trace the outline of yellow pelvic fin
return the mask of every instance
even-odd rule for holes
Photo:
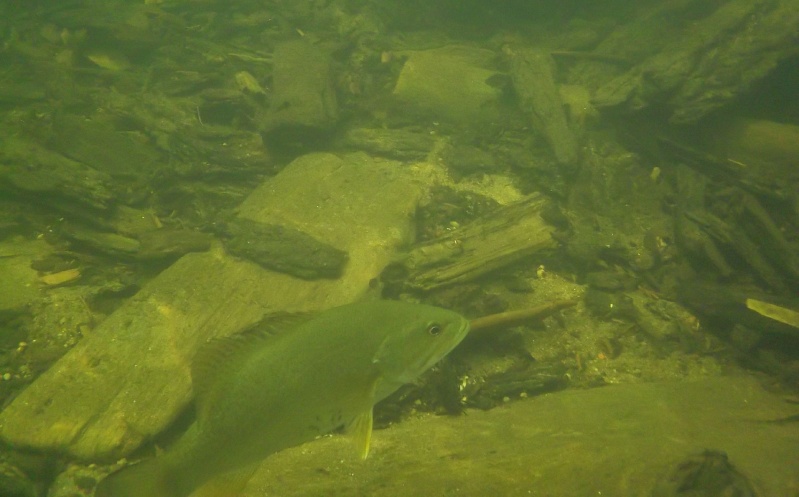
[[[368,410],[357,416],[349,426],[349,431],[352,437],[359,455],[362,459],[366,459],[369,453],[372,429],[373,425],[373,411],[371,407]]]

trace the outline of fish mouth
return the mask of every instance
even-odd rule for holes
[[[462,318],[460,325],[456,334],[456,339],[453,341],[448,349],[441,357],[445,356],[460,344],[470,331],[470,322],[467,318]]]

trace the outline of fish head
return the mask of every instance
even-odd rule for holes
[[[410,383],[444,357],[460,343],[469,331],[469,321],[458,313],[444,309],[425,305],[407,304],[401,308],[402,316],[390,316],[394,324],[391,332],[386,335],[373,358],[373,363],[379,370],[381,379],[384,385],[400,385]],[[392,392],[383,392],[382,397]]]

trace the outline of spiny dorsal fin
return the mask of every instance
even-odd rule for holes
[[[203,418],[206,410],[206,406],[213,402],[208,399],[212,394],[215,380],[229,367],[236,365],[261,344],[272,339],[277,335],[287,332],[311,318],[313,313],[275,313],[266,316],[256,324],[232,336],[213,339],[200,347],[192,362],[191,369],[192,384],[198,419]]]

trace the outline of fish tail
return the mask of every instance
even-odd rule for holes
[[[168,471],[157,457],[122,469],[108,476],[98,484],[95,493],[95,497],[184,497],[174,487]]]

